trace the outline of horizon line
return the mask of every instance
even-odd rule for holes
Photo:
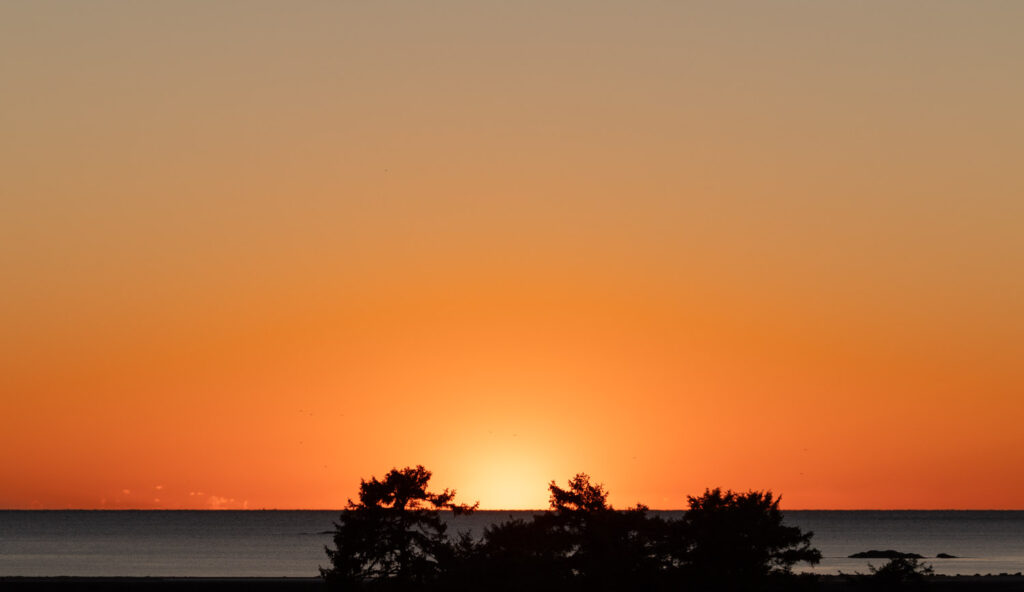
[[[103,511],[117,512],[121,511],[148,512],[265,512],[275,511],[286,512],[342,512],[347,508],[100,508],[93,507],[89,508],[0,508],[0,512],[37,511],[74,511],[78,512]],[[781,512],[951,512],[1024,512],[1024,508],[855,508],[849,509],[835,508],[782,508]],[[476,508],[475,512],[549,512],[551,508],[537,509],[483,508]],[[648,507],[647,511],[662,512],[686,512],[686,508],[658,508]],[[617,511],[631,509],[629,508],[611,508]],[[441,512],[452,512],[448,509],[440,509]]]

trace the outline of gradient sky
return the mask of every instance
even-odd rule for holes
[[[676,508],[708,486],[773,489],[788,508],[1024,508],[1024,3],[1020,2],[568,2],[4,2],[0,12],[0,508],[339,508],[364,478],[415,463],[433,469],[436,483],[488,508],[544,508],[547,482],[585,471],[609,487],[613,504]]]

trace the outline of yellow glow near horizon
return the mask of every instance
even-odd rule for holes
[[[464,477],[458,487],[459,501],[469,503],[479,500],[482,509],[495,510],[535,510],[548,508],[548,494],[547,485],[551,478],[551,463],[546,461],[540,452],[515,443],[510,443],[506,446],[484,447],[467,455]]]

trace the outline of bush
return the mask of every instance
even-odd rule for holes
[[[672,552],[686,579],[704,589],[743,590],[793,585],[792,566],[800,561],[813,565],[820,561],[821,553],[809,545],[813,532],[804,533],[798,527],[784,526],[778,499],[770,492],[751,491],[744,494],[715,488],[698,497],[688,497],[689,509],[674,528]]]
[[[862,589],[885,591],[901,591],[924,590],[927,586],[927,576],[933,575],[934,571],[930,565],[922,562],[916,557],[902,555],[891,559],[880,567],[868,564],[870,575],[856,574],[854,580]]]

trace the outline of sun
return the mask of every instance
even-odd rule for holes
[[[466,474],[459,489],[460,499],[479,500],[481,509],[494,510],[538,510],[548,508],[548,483],[551,479],[549,468],[541,455],[536,454],[522,446],[513,444],[475,451],[466,464]]]

